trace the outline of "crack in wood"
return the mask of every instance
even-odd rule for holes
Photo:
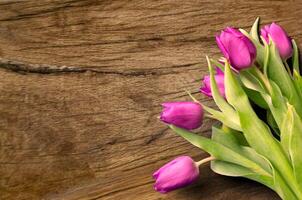
[[[166,128],[162,130],[155,134],[152,134],[148,140],[146,140],[145,144],[148,145],[158,139],[162,136],[163,136],[166,131],[170,129],[168,128]]]
[[[0,68],[8,70],[26,75],[28,73],[47,74],[70,73],[81,73],[90,72],[104,74],[112,75],[131,76],[137,76],[160,75],[164,75],[172,73],[169,69],[174,68],[190,67],[196,65],[200,64],[198,63],[192,63],[180,65],[175,65],[164,68],[148,69],[141,69],[140,71],[136,70],[123,71],[101,70],[94,69],[81,67],[77,66],[64,66],[66,65],[61,66],[41,64],[31,64],[14,61],[2,58],[0,58]],[[163,71],[160,69],[163,69],[167,71]],[[173,72],[174,74],[178,72]]]
[[[11,21],[22,20],[39,16],[57,12],[61,10],[65,10],[69,8],[80,7],[89,6],[91,3],[83,1],[85,3],[73,5],[75,4],[73,3],[78,3],[83,2],[80,0],[71,0],[73,1],[68,1],[63,3],[62,5],[51,7],[46,9],[42,9],[32,13],[20,14],[16,16],[10,17],[11,18],[0,19],[0,21],[4,22],[7,21]],[[17,2],[16,2],[14,3],[19,3]],[[7,4],[5,5],[10,5],[8,4]],[[22,2],[21,0],[20,2]]]

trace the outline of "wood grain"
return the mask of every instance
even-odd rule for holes
[[[301,18],[302,1],[262,1],[224,0],[220,1],[198,0],[183,1],[177,0],[156,1],[138,0],[125,1],[119,0],[71,0],[33,1],[1,0],[0,5],[0,184],[0,199],[26,200],[45,199],[130,199],[149,200],[160,199],[210,199],[279,199],[272,191],[256,183],[243,179],[218,176],[212,172],[207,165],[201,167],[201,177],[197,184],[165,195],[159,194],[153,191],[151,173],[176,156],[182,154],[190,155],[197,160],[207,155],[175,135],[156,119],[161,110],[160,103],[166,101],[189,100],[184,90],[190,90],[207,105],[213,105],[211,100],[200,95],[198,91],[202,76],[207,73],[205,55],[217,58],[221,55],[215,44],[214,35],[225,26],[236,26],[248,29],[257,16],[263,17],[263,24],[273,21],[280,23],[298,43],[302,43]],[[203,127],[198,132],[205,135],[210,135],[211,120],[206,120]]]

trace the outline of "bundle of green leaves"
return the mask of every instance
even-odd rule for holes
[[[191,143],[210,154],[211,168],[214,172],[222,175],[248,178],[263,184],[276,192],[284,200],[297,200],[302,199],[302,89],[302,78],[300,74],[298,49],[294,40],[290,40],[290,46],[285,46],[289,44],[282,44],[283,34],[278,28],[274,31],[274,24],[264,27],[259,37],[259,17],[252,27],[249,33],[241,29],[237,31],[227,30],[215,39],[225,57],[218,61],[207,58],[210,75],[208,77],[208,88],[202,88],[203,92],[212,97],[218,107],[215,109],[204,105],[193,97],[194,106],[200,105],[199,111],[196,107],[189,107],[188,102],[166,103],[161,118],[171,129]],[[196,174],[190,162],[179,159],[173,163],[168,163],[153,175],[156,180],[155,189],[164,193],[187,185],[194,181]],[[190,131],[201,125],[204,110],[206,112],[205,116],[215,119],[221,122],[212,126],[212,138],[204,137]],[[222,82],[218,77],[214,67],[218,67],[223,75]],[[186,173],[175,175],[180,167],[176,167],[178,162]],[[204,161],[195,163],[197,167]],[[246,39],[254,45],[246,43]],[[240,52],[244,54],[240,56]]]

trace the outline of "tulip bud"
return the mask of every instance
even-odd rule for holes
[[[239,70],[244,69],[249,67],[253,64],[256,57],[256,48],[252,41],[242,33],[236,29],[229,27],[228,27],[222,31],[221,34],[216,36],[216,41],[218,45],[218,46],[223,54],[229,61],[231,65],[234,69]]]
[[[218,87],[219,92],[221,96],[225,97],[225,93],[224,78],[224,73],[218,68],[216,68],[216,75],[214,76]],[[211,86],[210,77],[209,75],[205,75],[203,79],[203,87],[200,88],[200,92],[201,92],[206,95],[210,97],[212,97]]]
[[[190,130],[195,129],[201,126],[203,118],[203,111],[202,107],[199,103],[191,102],[167,102],[162,104],[163,108],[160,118],[162,121],[168,124],[172,124],[181,128],[187,129]]]
[[[154,189],[159,192],[162,193],[166,193],[173,190],[189,185],[198,179],[199,173],[199,169],[197,164],[188,156],[181,156],[171,161],[162,167],[153,174],[153,178],[157,181],[154,185]]]
[[[269,42],[269,37],[271,37],[272,41],[275,43],[281,57],[284,60],[292,56],[293,50],[292,44],[290,39],[286,32],[285,32],[283,28],[275,23],[273,23],[270,25],[263,26],[265,27],[261,29],[261,36],[265,39],[268,44]]]

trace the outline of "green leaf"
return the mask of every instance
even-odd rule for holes
[[[195,146],[202,149],[210,154],[217,159],[220,160],[233,163],[249,168],[253,171],[260,174],[268,176],[270,176],[270,174],[260,167],[255,163],[242,155],[231,149],[219,143],[208,138],[207,138],[177,127],[170,124],[170,128],[188,141]]]
[[[262,38],[262,40],[264,44],[264,59],[263,68],[263,72],[267,78],[267,71],[269,62],[270,54],[270,50],[269,46],[266,41],[266,40]]]
[[[211,161],[211,168],[214,172],[222,175],[229,176],[237,177],[249,175],[255,174],[254,172],[249,169],[245,167],[243,167],[239,165],[223,161],[217,160],[213,160],[215,161]]]
[[[302,116],[302,105],[301,103],[302,99],[299,92],[298,93],[294,83],[291,78],[284,66],[281,58],[280,57],[279,53],[275,44],[271,41],[270,46],[270,53],[268,69],[268,77],[277,84],[281,91],[284,96],[288,99],[289,103],[293,105],[300,116]]]
[[[272,41],[270,41],[270,43],[269,47],[270,53],[268,67],[267,71],[268,75],[269,78],[276,82],[277,81],[282,82],[282,86],[280,86],[281,90],[282,91],[286,92],[287,89],[288,91],[284,94],[288,94],[290,91],[292,83],[291,82],[289,74],[287,72],[279,53],[277,48],[274,42]]]
[[[231,128],[236,130],[241,131],[241,129],[240,124],[236,123],[236,121],[233,121],[233,119],[221,112],[211,108],[204,105],[202,105],[204,109],[205,110],[212,115],[208,116],[208,117],[218,120],[224,124],[225,124]]]
[[[302,123],[301,119],[298,115],[293,106],[289,105],[288,106],[288,110],[286,120],[284,120],[284,127],[282,128],[281,143],[286,152],[288,152],[290,156],[295,175],[297,181],[300,187],[302,188],[302,154],[301,156],[302,150]]]
[[[289,149],[290,139],[291,134],[293,130],[293,124],[294,126],[293,117],[293,113],[292,108],[291,110],[289,106],[287,111],[281,127],[281,144],[284,150],[288,155],[290,157]]]
[[[269,125],[274,131],[276,135],[280,135],[280,131],[278,126],[270,110],[267,110],[267,121]]]
[[[215,126],[215,128],[220,130],[225,133],[232,135],[232,137],[234,137],[237,143],[242,146],[249,146],[249,145],[246,140],[242,132],[240,131],[235,130],[230,127],[229,127],[224,124],[223,124],[220,129],[217,125],[213,125],[214,128]]]
[[[275,190],[278,194],[283,200],[299,200],[302,198],[298,198],[296,194],[294,192],[283,179],[282,175],[281,177],[282,172],[281,171],[281,175],[277,170],[274,176],[274,184]]]
[[[229,65],[226,65],[225,70],[225,80],[226,94],[228,102],[235,108],[238,114],[240,119],[240,123],[245,137],[252,148],[256,150],[256,152],[265,157],[269,160],[274,168],[282,173],[282,178],[287,181],[289,185],[298,196],[302,196],[300,187],[298,189],[297,183],[287,156],[285,155],[283,150],[280,144],[272,135],[268,126],[258,118],[256,114],[252,108],[249,102],[247,97],[239,83],[234,76],[231,70]]]
[[[239,123],[239,119],[234,109],[225,101],[224,97],[221,96],[215,79],[215,73],[210,61],[209,62],[209,58],[207,56],[208,65],[210,74],[211,90],[213,98],[215,102],[220,109],[223,113],[228,115],[229,117],[233,118],[234,121],[238,121]]]
[[[241,141],[238,140],[238,136],[236,132],[229,130],[226,132],[214,126],[212,128],[212,139],[217,142],[231,149],[239,154],[243,155],[243,156],[257,164],[258,166],[264,170],[269,174],[273,174],[272,173],[270,166],[265,159],[251,148],[246,146],[241,146],[240,143]]]
[[[215,78],[215,73],[210,61],[208,57],[206,57],[207,59],[209,69],[210,73],[210,78],[211,90],[213,98],[216,104],[222,112],[223,113],[219,114],[216,112],[212,112],[215,117],[215,113],[216,115],[216,119],[217,117],[224,120],[223,121],[223,122],[229,124],[229,125],[237,130],[241,130],[238,116],[234,109],[225,101],[224,97],[222,97],[219,91]]]
[[[216,66],[222,71],[224,71],[224,65],[221,63],[213,59],[210,59],[210,62],[214,64]]]
[[[257,78],[258,77],[254,75],[251,70],[253,69],[248,69],[250,70],[244,70],[240,71],[240,79],[244,85],[246,87],[252,90],[257,91],[261,93],[266,93],[265,85],[262,82],[262,81]]]
[[[271,94],[270,95],[262,93],[262,95],[266,102],[273,116],[275,121],[279,128],[280,130],[286,114],[287,109],[286,102],[287,104],[287,99],[284,98],[279,87],[274,81],[270,80],[271,92]]]
[[[242,148],[240,144],[242,140],[243,139],[238,139],[238,135],[235,135],[235,132],[232,130],[223,131],[223,130],[215,126],[213,126],[212,129],[212,140],[217,142],[239,153],[242,151]],[[243,133],[238,133],[241,134]]]
[[[253,102],[260,107],[264,109],[268,109],[269,108],[266,102],[260,93],[254,90],[249,89],[245,87],[244,90],[247,95],[252,102]]]
[[[294,69],[293,72],[293,78],[294,84],[296,89],[300,95],[301,97],[302,95],[302,78],[300,74]]]
[[[263,184],[273,189],[274,189],[273,173],[271,165],[268,160],[264,158],[249,147],[245,146],[241,146],[242,140],[242,133],[232,130],[224,126],[224,130],[220,129],[217,127],[213,126],[212,130],[212,139],[225,146],[242,155],[257,164],[261,168],[265,170],[269,175],[259,174],[252,170],[247,167],[244,167],[240,165],[228,162],[225,162],[220,160],[216,160],[211,162],[211,167],[214,172],[224,175],[231,176],[242,176],[254,180]]]
[[[263,169],[271,175],[272,175],[272,170],[268,160],[263,156],[259,154],[253,149],[249,147],[245,146],[243,147],[242,148],[242,155],[243,155],[248,158],[248,159],[253,161]]]
[[[276,191],[280,196],[285,197],[292,197],[289,199],[294,199],[296,198],[292,191],[291,191],[286,183],[275,171],[273,167],[269,161],[265,158],[258,154],[252,149],[248,147],[243,147],[237,146],[234,150],[257,163],[269,172],[273,176],[267,176],[258,174],[254,172],[248,168],[232,163],[222,161],[218,160],[211,161],[211,169],[215,172],[222,175],[231,176],[240,176],[256,181],[265,185]],[[234,138],[233,132],[223,133],[217,131],[217,127],[216,130],[213,130],[214,138],[212,134],[212,138],[219,142],[223,142],[223,144],[227,146],[232,147],[236,146],[237,140],[235,136]]]
[[[259,38],[259,29],[258,31],[259,27],[260,19],[261,18],[257,17],[251,29],[250,34],[253,39],[259,43],[260,43]]]
[[[239,83],[234,76],[232,71],[231,71],[229,66],[226,66],[225,71],[225,80],[226,94],[229,104],[230,102],[237,111],[239,115],[241,127],[242,127],[245,137],[250,145],[252,147],[259,153],[264,156],[272,158],[270,160],[279,159],[276,157],[282,157],[282,151],[280,146],[271,134],[269,129],[258,117],[251,106],[247,97]],[[277,155],[273,158],[272,151],[276,153],[281,153],[281,155]],[[271,148],[267,148],[268,145]]]
[[[261,183],[274,190],[274,180],[273,178],[269,176],[259,175],[247,168],[236,164],[218,160],[213,160],[215,161],[211,161],[211,168],[215,173],[227,176],[238,177],[244,177],[258,182]]]
[[[299,74],[300,74],[299,61],[299,53],[297,45],[295,41],[295,40],[292,39],[293,51],[292,64],[293,62],[293,69]]]
[[[245,92],[252,101],[259,106],[265,109],[268,109],[268,106],[266,102],[262,96],[261,93],[267,94],[265,83],[256,76],[258,76],[256,72],[254,72],[256,67],[253,67],[253,68],[246,70],[244,70],[240,71],[240,80],[245,87],[244,86],[244,90]],[[266,78],[263,75],[262,79]]]

